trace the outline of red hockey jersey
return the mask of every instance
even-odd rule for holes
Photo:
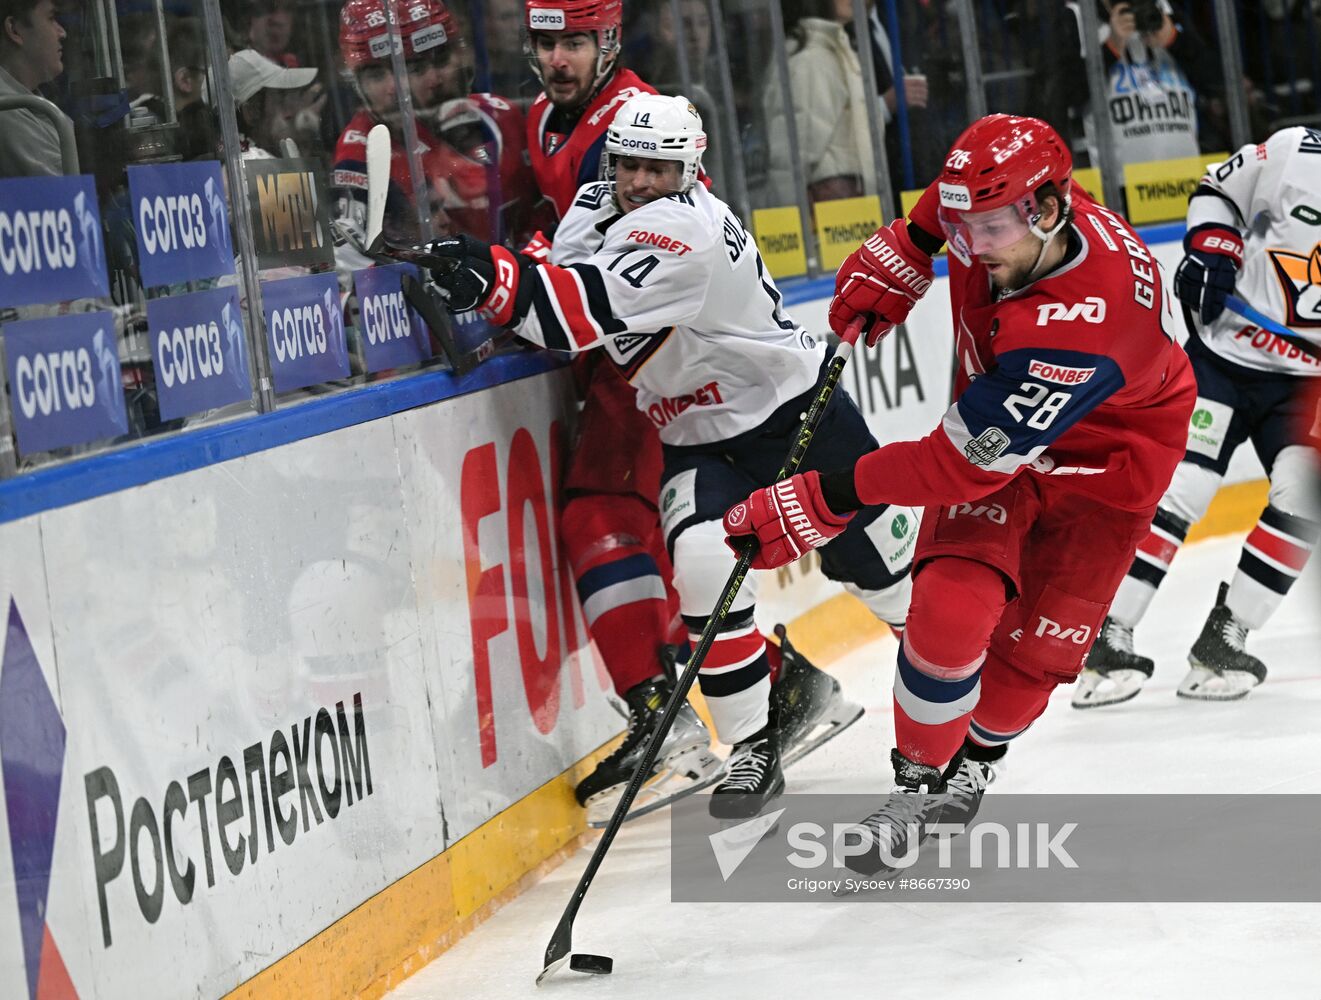
[[[868,504],[932,505],[965,502],[989,494],[1020,473],[1039,477],[1042,486],[1086,494],[1121,509],[1140,511],[1158,502],[1183,455],[1196,389],[1190,364],[1173,337],[1174,319],[1154,257],[1126,222],[1075,188],[1070,256],[1050,274],[996,301],[984,265],[964,266],[951,256],[950,281],[956,342],[956,399],[937,429],[922,440],[889,444],[862,458],[855,467],[858,497]]]
[[[542,92],[534,101],[527,118],[527,145],[534,174],[541,193],[552,202],[557,218],[562,218],[570,207],[580,186],[600,179],[600,169],[607,129],[619,107],[630,98],[639,94],[655,94],[655,90],[630,70],[619,69],[572,124],[570,132],[557,132],[553,127],[555,107]]]
[[[417,128],[430,211],[438,237],[466,233],[486,242],[520,241],[528,235],[531,208],[536,199],[535,185],[523,146],[525,129],[521,112],[504,99],[490,94],[476,94],[445,102],[429,120],[431,127],[418,119]],[[377,120],[366,110],[358,111],[338,139],[331,185],[366,203],[366,136]],[[391,184],[387,205],[387,218],[411,219],[414,189],[403,144],[394,136],[391,149]]]

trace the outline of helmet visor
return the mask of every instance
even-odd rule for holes
[[[1011,204],[993,210],[978,212],[957,210],[942,205],[938,211],[938,217],[947,242],[967,257],[998,251],[1012,245],[1030,233],[1030,222],[1021,204]]]

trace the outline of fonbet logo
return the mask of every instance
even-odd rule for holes
[[[535,9],[529,12],[529,29],[534,30],[545,30],[556,31],[565,29],[566,20],[564,11],[560,9]]]

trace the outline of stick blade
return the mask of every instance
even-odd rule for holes
[[[610,975],[613,970],[613,959],[609,956],[574,953],[570,959],[569,966],[571,970],[583,973],[597,975]]]
[[[381,235],[390,176],[391,142],[389,131],[386,125],[379,123],[369,131],[367,143],[368,207],[366,242],[369,248],[373,246]]]

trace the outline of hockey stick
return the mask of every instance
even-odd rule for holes
[[[670,730],[679,707],[683,704],[749,570],[755,546],[748,545],[740,556],[703,631],[698,644],[681,675],[658,723],[647,743],[642,757],[614,811],[548,943],[544,956],[544,968],[536,981],[538,986],[567,962],[573,971],[604,975],[613,972],[613,959],[608,956],[572,952],[572,931],[575,918],[585,896],[645,779],[650,773],[661,744]],[[796,434],[794,443],[774,481],[783,480],[797,471],[863,328],[863,317],[857,317],[848,328],[818,387],[816,395]]]
[[[385,124],[379,122],[369,131],[367,139],[367,161],[368,207],[366,234],[366,245],[372,249],[382,233],[390,174],[391,146],[389,131]]]
[[[1226,299],[1226,308],[1259,327],[1272,333],[1314,359],[1321,360],[1321,347],[1301,337],[1288,328],[1266,316],[1254,307],[1235,295],[1229,295]]]
[[[496,346],[495,338],[487,339],[470,350],[464,351],[459,347],[447,312],[434,290],[420,282],[410,274],[403,274],[401,282],[402,291],[407,300],[419,314],[440,343],[455,376],[465,376],[480,362],[493,354]]]

